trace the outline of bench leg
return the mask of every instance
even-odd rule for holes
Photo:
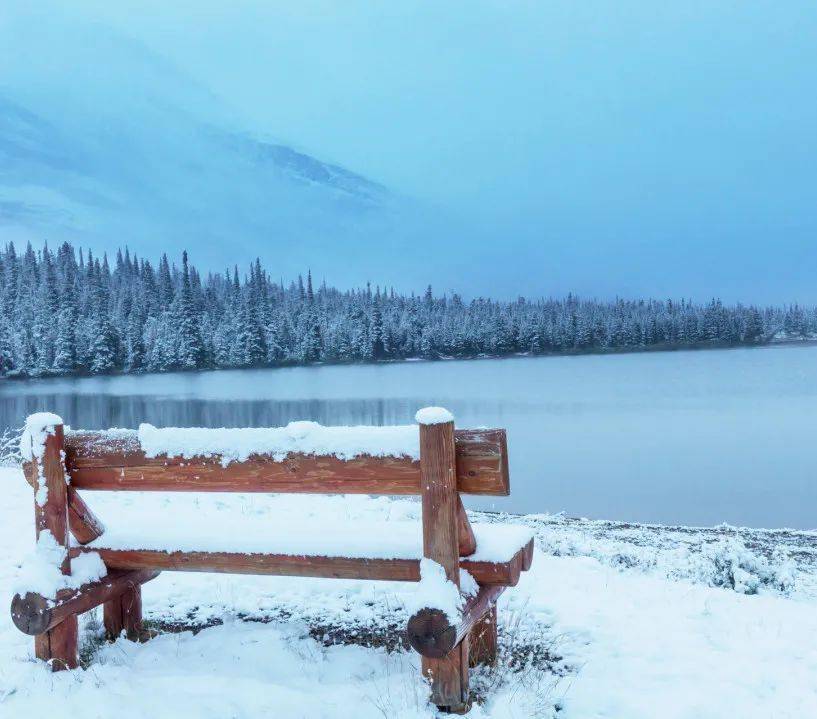
[[[471,706],[468,675],[469,640],[467,636],[463,641],[442,659],[435,659],[422,657],[422,667],[423,675],[430,681],[431,689],[431,700],[442,712],[462,714],[467,713]]]
[[[67,485],[64,463],[64,428],[60,419],[58,423],[38,426],[37,430],[45,434],[42,449],[34,447],[32,434],[32,453],[35,458],[24,465],[24,470],[30,478],[36,478],[32,483],[35,493],[35,527],[38,543],[43,532],[48,531],[61,549],[60,570],[63,575],[71,575],[71,567],[68,552],[69,545]],[[53,671],[76,668],[78,664],[78,621],[76,615],[71,615],[50,630],[35,637],[35,657],[49,663]]]
[[[484,665],[495,666],[497,659],[497,608],[494,604],[473,628],[470,634],[470,666]]]
[[[114,640],[120,636],[124,630],[128,639],[132,641],[138,641],[143,638],[142,625],[142,608],[141,585],[134,584],[119,596],[103,603],[103,620],[107,639]]]
[[[72,615],[50,630],[42,634],[35,636],[35,654],[37,658],[49,663],[53,671],[60,671],[66,669],[74,669],[78,667],[78,619],[76,615]]]

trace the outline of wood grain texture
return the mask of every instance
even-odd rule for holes
[[[479,584],[511,586],[516,586],[526,563],[526,557],[532,556],[533,548],[533,538],[517,551],[511,561],[499,563],[481,561],[461,560],[461,567],[467,569]],[[527,562],[528,568],[531,563]]]
[[[63,575],[70,575],[67,491],[67,485],[63,462],[64,430],[61,424],[56,426],[46,436],[41,458],[32,460],[24,471],[34,480],[35,529],[37,538],[45,531],[50,532],[56,542],[64,548],[60,569]],[[50,664],[53,671],[76,668],[78,664],[78,624],[75,615],[35,638],[35,655]],[[46,489],[45,502],[37,502],[37,493],[42,483]],[[40,449],[36,448],[35,457]]]
[[[89,543],[100,537],[104,531],[104,526],[85,502],[74,487],[69,484],[67,488],[68,516],[69,529],[78,543],[83,544]],[[29,484],[36,490],[36,463],[24,463],[24,475]]]
[[[68,530],[67,487],[62,459],[63,443],[63,425],[57,425],[46,437],[41,462],[35,459],[30,462],[26,473],[33,478],[35,495],[35,521],[36,535],[38,539],[43,531],[48,530],[58,544],[67,547],[69,543]],[[62,574],[70,574],[70,563],[66,550],[61,565]],[[37,503],[36,496],[42,482],[45,486],[45,501],[41,504]]]
[[[459,588],[460,550],[458,533],[460,522],[459,509],[461,505],[457,483],[457,461],[454,434],[454,421],[420,426],[420,451],[423,551],[424,557],[442,566],[449,581]],[[467,645],[467,640],[443,655],[434,657],[423,655],[421,661],[423,675],[429,678],[431,686],[431,702],[448,711],[462,711],[469,703],[467,646],[463,654],[462,644]]]
[[[493,603],[471,630],[469,638],[470,645],[469,666],[474,667],[479,665],[494,666],[497,661],[498,640],[497,613],[497,606]]]
[[[495,605],[498,598],[504,590],[504,586],[482,586],[476,595],[468,599],[462,613],[462,618],[458,624],[452,624],[445,613],[438,609],[428,608],[422,609],[410,617],[407,624],[406,636],[410,645],[423,656],[438,659],[442,658],[455,648],[472,630]]]
[[[376,457],[364,456],[345,461],[332,456],[290,455],[280,462],[264,455],[254,455],[244,462],[234,462],[222,467],[221,458],[145,457],[135,433],[122,433],[115,440],[99,432],[72,432],[67,435],[66,462],[73,488],[90,490],[179,491],[317,493],[375,494],[380,495],[420,495],[420,463],[407,457]],[[465,494],[508,495],[510,490],[507,465],[505,430],[463,430],[455,433],[457,489]]]
[[[461,557],[474,555],[477,545],[476,539],[461,498],[458,493],[457,497],[458,507],[457,506],[458,538],[459,554]]]
[[[58,592],[56,597],[47,598],[35,593],[18,594],[13,598],[11,606],[11,616],[16,627],[25,634],[35,635],[45,633],[72,615],[77,615],[94,608],[158,576],[158,570],[141,570],[131,571],[112,570],[106,577],[73,590],[65,589]]]
[[[119,595],[106,601],[103,606],[103,620],[106,638],[110,640],[116,640],[124,632],[127,638],[132,641],[140,641],[144,635],[142,629],[142,596],[140,584],[131,584]]]
[[[75,669],[79,666],[78,651],[78,615],[70,615],[66,619],[49,631],[34,637],[35,649],[35,654],[37,658],[47,662],[53,672],[69,669]]]
[[[459,586],[459,568],[458,511],[461,504],[458,494],[456,472],[456,460],[453,421],[430,425],[420,425],[420,453],[423,547],[423,556],[443,566],[449,581]]]
[[[470,710],[471,706],[468,671],[469,667],[469,638],[467,637],[442,659],[433,659],[421,656],[421,667],[422,673],[431,686],[431,701],[436,704],[439,710],[444,713],[465,714]]]
[[[104,532],[104,525],[85,502],[73,486],[69,485],[67,494],[68,500],[68,519],[70,531],[79,544],[87,544],[99,538]]]

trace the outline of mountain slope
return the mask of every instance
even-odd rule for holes
[[[0,232],[5,240],[76,240],[102,250],[125,242],[147,255],[189,247],[204,266],[219,269],[226,264],[244,264],[257,255],[281,258],[281,269],[288,274],[316,259],[329,243],[347,242],[351,253],[371,251],[371,237],[387,238],[404,224],[398,221],[401,202],[381,185],[350,170],[315,158],[284,143],[255,137],[243,131],[241,124],[210,94],[149,50],[105,27],[46,17],[33,43],[30,30],[36,19],[24,15],[0,20],[0,44],[9,48],[14,61],[0,67]],[[55,68],[55,56],[48,47],[59,47],[59,66]]]

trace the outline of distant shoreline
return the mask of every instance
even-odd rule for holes
[[[239,371],[246,370],[349,366],[372,366],[420,362],[427,363],[455,361],[492,360],[518,358],[542,358],[665,353],[688,351],[756,349],[775,347],[794,347],[817,346],[817,339],[778,339],[760,343],[748,344],[706,344],[666,346],[654,345],[647,347],[633,348],[580,349],[546,352],[517,352],[498,354],[482,354],[455,356],[442,355],[437,357],[413,357],[367,361],[321,361],[305,363],[285,362],[239,367],[210,367],[191,369],[176,368],[165,371],[150,370],[118,371],[103,373],[80,372],[1,376],[0,380],[21,381],[60,379],[82,379],[96,377],[150,376],[176,374],[202,374],[219,371]]]

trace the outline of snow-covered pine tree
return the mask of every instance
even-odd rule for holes
[[[0,373],[7,376],[143,370],[162,371],[181,368],[257,366],[325,360],[340,361],[491,354],[536,353],[679,347],[755,345],[775,336],[800,338],[817,336],[817,308],[796,305],[777,307],[726,306],[716,298],[702,307],[684,299],[598,302],[574,297],[506,302],[476,298],[466,302],[459,296],[435,298],[430,287],[418,297],[366,287],[342,292],[322,282],[316,293],[311,271],[294,283],[272,282],[258,259],[252,263],[248,276],[240,281],[238,271],[202,277],[183,255],[180,271],[163,255],[155,272],[149,260],[133,257],[128,249],[116,253],[113,270],[101,259],[63,244],[55,253],[46,247],[36,253],[29,244],[21,255],[10,243],[0,250]]]
[[[176,362],[179,369],[197,369],[203,366],[205,352],[200,330],[198,313],[195,304],[192,291],[188,261],[188,256],[185,249],[182,256],[182,268],[181,285],[174,299],[172,313],[175,317],[176,335]]]

